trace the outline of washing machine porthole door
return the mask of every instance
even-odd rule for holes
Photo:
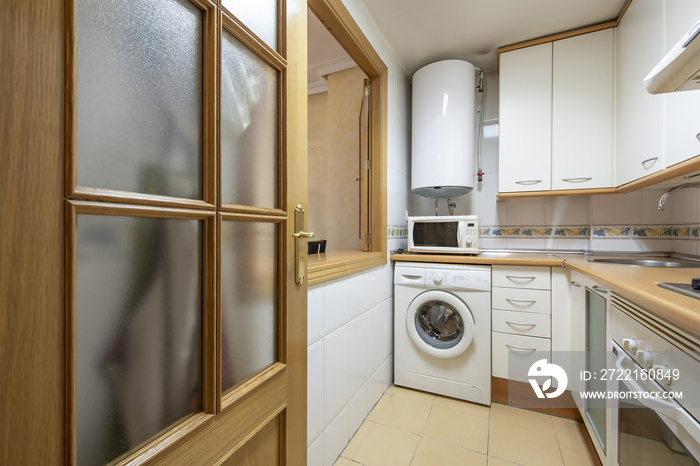
[[[415,313],[415,324],[418,335],[427,343],[435,347],[447,349],[453,347],[458,344],[464,334],[464,322],[459,312],[452,305],[440,300],[426,301]]]
[[[419,295],[410,303],[406,316],[406,329],[412,342],[422,351],[437,358],[453,358],[463,353],[471,344],[474,336],[475,328],[473,315],[466,304],[454,294],[439,290],[428,290]]]

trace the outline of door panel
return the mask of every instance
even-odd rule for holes
[[[294,260],[288,208],[305,202],[305,181],[289,168],[304,165],[305,146],[285,145],[289,128],[285,110],[306,100],[299,81],[292,92],[287,90],[288,59],[260,43],[251,28],[207,0],[156,0],[149,12],[127,8],[118,0],[109,0],[115,11],[107,15],[87,0],[70,10],[77,20],[77,43],[67,56],[77,62],[76,72],[66,77],[75,82],[76,115],[68,108],[69,134],[74,135],[77,149],[68,151],[67,180],[77,179],[77,189],[68,189],[67,256],[69,277],[68,288],[67,377],[69,464],[140,463],[148,459],[160,464],[210,464],[233,458],[250,460],[285,446],[283,454],[274,456],[286,463],[303,462],[305,442],[292,438],[304,423],[304,379],[303,349],[292,348],[293,342],[305,341],[305,286],[293,285]],[[305,9],[297,8],[294,28],[279,24],[277,14],[271,17],[273,30],[305,31]],[[89,164],[97,174],[89,184],[91,197],[81,190],[83,165]],[[81,34],[93,26],[107,36],[86,46]],[[93,52],[93,68],[82,66],[82,47]],[[83,151],[82,138],[104,139]],[[303,67],[303,56],[296,55],[293,67]],[[119,37],[108,35],[120,23]],[[281,0],[274,11],[288,11]],[[276,437],[273,449],[269,440],[249,441]],[[149,87],[142,89],[139,79],[145,79]],[[184,29],[179,36],[173,21]],[[186,15],[180,26],[176,15]],[[177,10],[175,16],[160,10]]]
[[[78,0],[77,5],[77,180],[79,186],[197,199],[201,199],[202,117],[202,97],[204,41],[204,13],[188,0],[158,0],[150,2],[135,2],[128,0]]]

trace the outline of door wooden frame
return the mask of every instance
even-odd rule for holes
[[[371,162],[369,194],[371,200],[370,213],[371,237],[370,252],[349,251],[327,254],[327,258],[323,260],[311,259],[308,276],[310,285],[316,284],[380,266],[385,265],[387,260],[387,244],[386,240],[387,222],[387,131],[388,97],[388,68],[355,21],[341,0],[308,0],[308,7],[324,25],[332,35],[369,79],[371,88],[370,109],[370,158]]]

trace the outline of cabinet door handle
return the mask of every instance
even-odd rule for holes
[[[518,323],[514,322],[506,321],[507,324],[513,326],[520,326],[533,328],[537,325],[536,324],[532,324]]]
[[[593,286],[593,288],[594,290],[607,295],[608,291],[601,287],[597,285]]]
[[[534,280],[537,278],[535,277],[529,277],[511,276],[509,275],[505,277],[511,280]]]
[[[592,177],[582,177],[578,178],[572,178],[562,179],[562,181],[575,183],[586,182],[592,180]]]
[[[648,168],[652,166],[658,159],[658,157],[654,157],[645,160],[641,162],[644,168]],[[650,161],[651,163],[648,167],[647,165]]]
[[[573,281],[571,281],[570,284],[575,287],[581,287],[581,284],[577,282]]]
[[[532,352],[536,351],[536,348],[528,348],[512,345],[506,344],[507,347],[511,350],[521,351],[526,352]]]
[[[527,185],[532,185],[537,184],[542,182],[542,180],[523,180],[519,181],[515,181],[516,184]]]
[[[533,304],[537,302],[534,300],[523,300],[506,298],[506,302],[507,301],[511,303],[520,303]]]

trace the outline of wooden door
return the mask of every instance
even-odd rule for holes
[[[144,2],[78,0],[17,2],[3,4],[1,33],[5,47],[0,64],[12,85],[3,86],[2,125],[3,139],[1,267],[0,367],[3,371],[0,442],[0,464],[306,464],[306,285],[295,283],[295,262],[295,207],[306,203],[306,3],[298,0],[250,2],[195,0],[156,0]]]

